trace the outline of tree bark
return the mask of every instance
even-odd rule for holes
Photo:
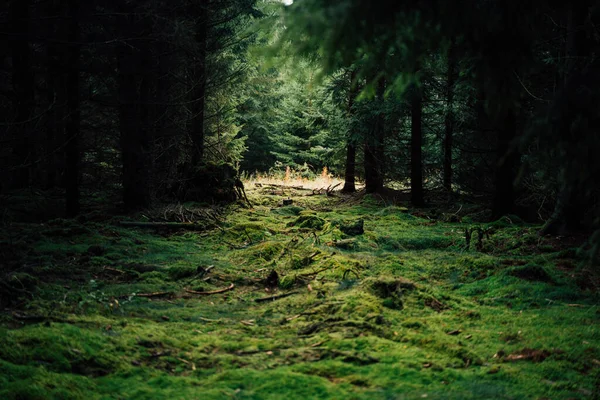
[[[67,55],[66,59],[69,70],[66,80],[67,110],[68,111],[65,130],[66,136],[66,146],[65,150],[66,166],[65,177],[66,199],[66,215],[69,217],[75,217],[80,211],[80,190],[79,186],[80,174],[80,110],[79,71],[80,49],[79,44],[80,30],[78,18],[79,14],[79,0],[68,0],[69,18],[68,24],[69,26]]]
[[[511,108],[506,111],[506,115],[501,119],[497,120],[503,124],[498,131],[497,158],[497,164],[495,174],[495,190],[492,207],[492,219],[497,219],[503,216],[514,212],[515,208],[515,191],[514,186],[517,174],[517,166],[519,158],[519,154],[515,148],[513,142],[517,135],[516,132],[517,127],[515,111]]]
[[[450,45],[448,54],[447,75],[447,82],[446,93],[447,107],[445,119],[445,131],[443,147],[443,154],[444,158],[443,163],[443,186],[446,191],[451,192],[452,190],[452,155],[454,128],[454,116],[453,109],[456,62],[455,45],[453,41]]]
[[[199,15],[196,24],[196,34],[195,38],[198,46],[195,56],[191,59],[192,65],[192,70],[191,74],[192,80],[191,84],[193,88],[191,92],[191,109],[190,134],[194,148],[192,158],[193,165],[197,165],[202,162],[204,157],[205,143],[205,129],[204,124],[206,95],[207,73],[206,67],[207,57],[208,21],[208,0],[200,0],[198,5],[199,9]]]
[[[377,82],[377,87],[375,105],[379,110],[374,120],[372,132],[365,140],[364,160],[365,172],[365,188],[367,193],[373,193],[381,191],[383,188],[383,143],[385,132],[383,107],[385,86],[385,80],[382,76]]]
[[[414,87],[411,105],[411,203],[415,206],[419,207],[424,205],[423,179],[422,162],[422,93],[420,87]]]
[[[30,127],[35,108],[34,75],[32,67],[31,50],[28,38],[30,18],[29,12],[30,0],[13,0],[10,5],[10,29],[13,35],[12,46],[12,82],[15,95],[14,106],[15,117],[12,137],[13,141],[12,152],[16,166],[11,182],[11,188],[16,189],[28,187],[30,183],[30,172],[33,152],[32,148]]]
[[[146,116],[143,109],[148,106],[143,80],[140,76],[140,71],[149,66],[143,65],[141,51],[146,51],[130,43],[123,43],[117,47],[118,73],[119,114],[120,138],[122,156],[123,192],[123,199],[126,212],[137,210],[150,206],[151,201],[149,175],[150,165],[150,141],[149,132],[143,120]],[[131,10],[125,10],[126,16],[121,19],[121,33],[126,37],[134,37],[136,30],[131,27],[139,27],[139,22]],[[139,86],[141,91],[137,91]]]
[[[591,58],[593,40],[587,38],[587,33],[584,27],[589,14],[591,4],[590,0],[584,0],[569,4],[567,33],[569,32],[565,48],[565,60],[563,81],[563,87],[555,95],[550,118],[557,125],[559,145],[563,152],[562,166],[558,177],[559,189],[553,213],[540,232],[540,234],[563,234],[581,229],[585,198],[586,194],[585,184],[579,180],[581,172],[576,169],[582,168],[582,161],[578,162],[570,157],[573,149],[580,145],[582,132],[576,132],[573,122],[584,112],[585,104],[576,104],[581,96],[575,93],[582,81],[589,85],[593,80],[586,79],[585,74],[589,73],[599,66],[590,66],[587,72],[582,71],[584,63]]]
[[[48,156],[45,165],[46,170],[45,183],[45,189],[53,189],[58,184],[59,170],[59,157],[57,157],[56,150],[60,145],[60,141],[64,137],[64,133],[62,121],[64,117],[60,111],[60,105],[63,99],[60,93],[63,88],[59,57],[59,45],[55,43],[62,33],[58,23],[50,22],[48,29],[50,37],[55,40],[48,44],[46,71],[46,77],[47,99],[49,106],[45,122],[45,130],[46,134],[45,143],[46,150],[51,152]],[[62,15],[61,0],[53,0],[48,2],[47,15],[51,17],[58,17]]]
[[[350,131],[347,140],[347,151],[346,158],[345,179],[344,186],[341,191],[347,193],[352,193],[356,191],[355,179],[356,171],[356,141],[352,132],[354,124],[353,123],[352,118],[354,114],[354,104],[358,90],[358,84],[356,81],[356,70],[352,69],[350,73],[350,87],[348,97],[348,115],[351,121]]]

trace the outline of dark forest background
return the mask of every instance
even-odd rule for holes
[[[600,6],[591,0],[570,3],[467,0],[452,2],[434,0],[394,2],[299,0],[287,7],[278,1],[236,0],[107,1],[87,0],[13,0],[0,4],[1,63],[0,68],[0,189],[5,202],[29,195],[41,198],[36,206],[4,213],[3,219],[38,219],[75,216],[100,204],[128,212],[147,208],[158,202],[235,200],[234,185],[240,174],[281,171],[289,166],[309,177],[320,173],[323,167],[345,178],[344,192],[354,192],[359,178],[368,193],[410,187],[411,204],[420,208],[444,193],[449,204],[459,196],[469,196],[489,206],[488,220],[511,214],[532,222],[545,222],[542,233],[593,232],[598,223],[600,124]]]

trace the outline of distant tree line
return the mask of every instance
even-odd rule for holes
[[[429,188],[480,194],[489,199],[492,220],[511,213],[547,219],[543,233],[562,233],[597,224],[600,180],[600,161],[596,155],[600,150],[599,120],[600,36],[597,28],[600,16],[597,2],[587,0],[571,3],[466,0],[455,2],[432,0],[417,2],[382,1],[375,6],[368,0],[301,0],[286,8],[279,44],[293,47],[295,58],[317,59],[325,79],[323,85],[335,86],[335,103],[346,112],[345,137],[345,166],[346,190],[353,191],[355,176],[364,178],[367,192],[380,192],[386,182],[398,181],[410,184],[413,205],[425,205]]]

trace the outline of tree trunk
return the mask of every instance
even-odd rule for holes
[[[58,173],[59,159],[56,154],[56,150],[60,145],[59,141],[63,138],[64,133],[62,127],[62,113],[59,112],[59,94],[62,87],[59,57],[59,46],[56,42],[60,36],[60,31],[59,24],[51,22],[48,27],[50,36],[54,41],[48,44],[47,56],[46,75],[47,99],[49,106],[45,121],[46,143],[46,151],[50,152],[47,157],[45,165],[46,170],[45,183],[45,189],[53,189],[58,183]],[[58,18],[61,14],[60,0],[53,0],[48,2],[47,15]]]
[[[384,97],[386,85],[386,81],[383,77],[379,79],[376,93],[380,109],[377,118],[375,140],[376,138],[375,151],[377,163],[376,173],[377,171],[376,180],[376,191],[379,192],[383,189],[385,170],[385,154],[384,150],[385,130],[385,121],[384,104],[385,100]]]
[[[514,186],[517,174],[517,167],[519,156],[517,150],[513,148],[513,142],[516,137],[516,131],[517,127],[515,111],[512,109],[508,109],[505,116],[497,121],[502,124],[498,133],[497,156],[497,164],[495,174],[495,190],[492,207],[492,218],[497,219],[503,216],[514,212],[515,208],[515,193]]]
[[[423,179],[422,162],[422,95],[421,88],[414,86],[411,107],[411,203],[415,206],[419,207],[424,205]]]
[[[374,193],[383,190],[383,173],[382,169],[383,161],[383,141],[385,132],[383,107],[385,86],[385,80],[383,77],[378,80],[375,103],[379,110],[373,124],[373,128],[371,134],[365,140],[364,160],[365,168],[365,188],[367,193]]]
[[[192,159],[193,165],[197,165],[203,161],[205,146],[204,142],[205,138],[204,122],[206,95],[207,72],[206,68],[207,56],[208,22],[208,4],[207,0],[200,0],[199,5],[199,14],[196,26],[196,40],[198,47],[195,56],[192,60],[192,80],[191,84],[194,89],[191,92],[191,107],[190,134],[194,148]]]
[[[451,192],[452,190],[452,156],[454,125],[454,119],[453,106],[455,77],[456,63],[455,46],[453,41],[450,45],[448,54],[447,77],[446,97],[447,103],[447,109],[445,119],[445,131],[443,147],[443,154],[444,158],[443,163],[443,186],[446,191]]]
[[[356,169],[356,145],[350,138],[347,145],[346,161],[345,176],[345,180],[342,192],[348,193],[352,193],[356,191],[355,179]]]
[[[137,88],[141,83],[139,72],[148,67],[141,62],[140,50],[129,43],[125,43],[118,46],[117,53],[118,67],[119,119],[121,149],[122,153],[123,195],[125,210],[132,211],[148,207],[151,201],[149,175],[150,164],[149,159],[150,138],[147,130],[144,126],[143,116],[141,109],[148,106],[147,99],[143,99]],[[127,10],[128,16],[122,18],[121,33],[126,37],[134,37],[135,31],[132,26],[136,25],[136,18],[131,10]]]
[[[12,45],[12,82],[15,95],[14,105],[15,117],[13,128],[13,141],[12,152],[16,167],[11,182],[11,187],[15,189],[28,187],[30,183],[30,174],[32,158],[32,148],[30,127],[35,107],[34,82],[34,74],[32,69],[31,50],[28,39],[29,29],[29,0],[13,0],[10,5],[10,25],[13,36]]]
[[[78,18],[79,10],[79,0],[68,0],[69,18],[68,46],[67,51],[66,64],[69,71],[66,80],[67,110],[68,110],[65,133],[66,133],[66,146],[65,150],[66,166],[65,177],[66,199],[66,215],[69,217],[75,217],[80,211],[80,191],[79,187],[80,165],[80,111],[79,70],[80,50],[79,43],[80,31]]]
[[[577,109],[575,99],[569,102],[569,97],[580,97],[573,91],[577,90],[578,83],[586,73],[582,71],[583,64],[591,57],[593,39],[588,39],[587,32],[584,28],[589,13],[591,4],[589,0],[584,1],[574,2],[569,5],[567,33],[569,31],[565,49],[565,60],[563,82],[563,88],[555,94],[554,105],[551,109],[554,114],[554,118],[559,115],[557,123],[559,143],[556,145],[561,147],[566,155],[562,161],[562,165],[558,181],[560,186],[553,213],[540,232],[540,234],[562,234],[581,229],[581,223],[585,206],[583,205],[586,195],[583,183],[576,179],[582,175],[576,169],[582,167],[581,163],[569,159],[573,148],[578,146],[581,139],[577,132],[571,132],[574,128],[572,124],[580,115],[583,110]],[[589,71],[593,70],[591,65]]]
[[[352,132],[354,124],[353,123],[352,118],[354,114],[354,103],[358,90],[358,84],[356,81],[356,70],[353,69],[350,73],[350,86],[348,98],[348,115],[351,120],[351,125],[347,140],[347,153],[346,157],[345,180],[344,186],[341,192],[352,193],[356,191],[355,179],[356,171],[356,141]]]

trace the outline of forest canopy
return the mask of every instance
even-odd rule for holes
[[[532,221],[545,221],[544,233],[561,233],[596,227],[598,183],[598,62],[597,5],[590,0],[567,5],[540,1],[383,1],[375,5],[365,0],[305,0],[283,2],[275,0],[189,0],[140,2],[48,1],[6,1],[1,12],[5,47],[1,89],[3,191],[36,188],[64,193],[66,215],[76,216],[83,202],[99,196],[121,198],[123,210],[136,211],[160,202],[196,200],[233,201],[236,176],[282,172],[290,168],[306,178],[320,175],[322,170],[345,178],[344,192],[354,192],[359,182],[371,194],[387,188],[410,189],[412,205],[426,206],[432,193],[469,194],[489,203],[491,220],[510,214]]]

